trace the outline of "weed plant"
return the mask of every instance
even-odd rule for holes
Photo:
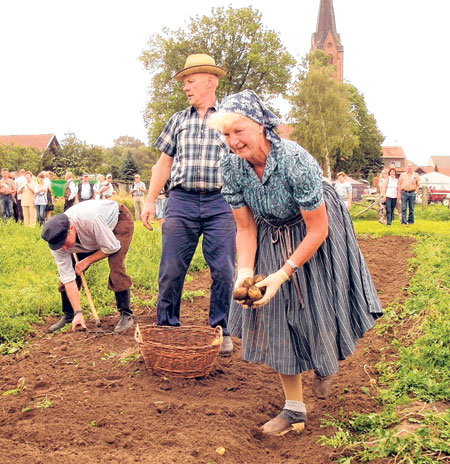
[[[28,227],[10,221],[0,225],[0,353],[12,353],[23,345],[25,335],[31,330],[34,323],[42,324],[47,316],[61,314],[61,303],[59,293],[57,289],[58,277],[56,266],[47,244],[40,236],[42,229],[38,227]],[[158,269],[161,251],[161,231],[157,226],[154,231],[147,231],[140,222],[135,222],[135,230],[126,263],[127,271],[133,280],[132,303],[153,306],[156,302]],[[109,269],[106,259],[92,265],[86,272],[86,279],[93,298],[94,304],[100,316],[116,311],[114,293],[107,289]],[[199,245],[189,269],[190,273],[206,267]],[[83,309],[89,307],[83,290],[81,296]],[[192,292],[183,292],[182,299],[192,299]]]
[[[387,227],[372,221],[357,221],[354,228],[360,234],[376,236],[387,235],[407,235],[415,237],[417,241],[414,247],[415,255],[410,261],[411,280],[407,290],[409,296],[404,304],[395,302],[386,309],[385,314],[377,325],[377,330],[382,332],[389,328],[394,334],[391,344],[397,351],[397,357],[389,361],[382,359],[377,365],[380,389],[365,388],[363,393],[370,394],[381,405],[378,413],[362,414],[355,412],[324,420],[322,427],[335,427],[334,435],[320,438],[322,444],[342,449],[344,456],[336,461],[345,464],[376,461],[381,458],[388,458],[390,462],[416,464],[450,462],[450,363],[450,229],[447,223],[420,219],[412,226],[402,226],[397,224]],[[398,337],[400,330],[407,322],[409,329],[406,336]],[[392,255],[392,262],[394,267],[396,257]]]

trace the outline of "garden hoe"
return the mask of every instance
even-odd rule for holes
[[[81,272],[80,275],[82,282],[83,287],[85,291],[86,297],[87,297],[90,309],[95,321],[96,326],[100,330],[90,331],[90,333],[109,334],[115,334],[111,331],[104,331],[101,325],[101,321],[100,320],[97,312],[94,305],[90,291],[88,287],[84,272]],[[76,263],[80,262],[79,261],[76,253],[72,253]]]

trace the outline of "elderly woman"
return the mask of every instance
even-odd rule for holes
[[[330,394],[331,376],[338,371],[338,362],[353,353],[357,340],[374,325],[374,319],[381,315],[382,310],[368,271],[356,241],[351,220],[346,207],[330,184],[322,181],[322,172],[314,158],[294,142],[280,139],[273,130],[278,124],[276,117],[266,109],[255,93],[247,90],[225,98],[213,122],[214,127],[221,131],[231,152],[220,160],[223,184],[222,193],[232,208],[237,225],[237,244],[238,258],[235,288],[239,287],[245,278],[257,273],[268,276],[256,286],[266,288],[264,296],[249,308],[233,301],[229,316],[229,326],[232,335],[242,338],[243,358],[247,361],[266,364],[279,373],[286,400],[282,413],[263,425],[262,431],[267,434],[282,435],[291,430],[301,430],[307,418],[302,389],[301,372],[314,369],[313,392],[318,398],[325,398]]]

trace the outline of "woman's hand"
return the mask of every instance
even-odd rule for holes
[[[254,273],[253,269],[249,268],[242,268],[237,271],[237,275],[236,280],[234,285],[234,289],[239,288],[237,287],[242,287],[242,284],[246,278],[255,276],[254,275]]]
[[[266,304],[277,292],[283,283],[289,279],[288,275],[286,273],[282,268],[276,272],[268,276],[262,281],[257,283],[256,286],[260,288],[263,287],[267,287],[264,296],[259,300],[253,302],[253,307],[260,307]]]

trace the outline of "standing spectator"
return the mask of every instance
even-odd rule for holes
[[[13,197],[16,191],[15,184],[13,180],[9,178],[9,170],[6,168],[2,168],[1,172],[0,189],[0,204],[2,212],[2,217],[6,219],[12,218],[14,214],[13,204],[14,200]]]
[[[380,193],[379,203],[378,210],[379,218],[379,222],[384,225],[386,225],[386,203],[384,199],[383,198],[383,184],[387,181],[388,175],[388,169],[386,168],[382,170],[378,184],[379,193]]]
[[[17,215],[17,219],[22,222],[24,221],[23,210],[22,211],[21,200],[22,195],[21,191],[19,194],[19,187],[26,182],[25,173],[27,172],[23,169],[21,169],[20,168],[18,177],[15,180],[16,188],[17,192],[16,195]]]
[[[77,188],[73,179],[72,173],[70,172],[66,172],[65,177],[66,183],[64,192],[64,196],[65,200],[63,210],[65,211],[69,208],[74,205],[76,199],[77,193]]]
[[[19,217],[17,203],[17,184],[16,180],[18,176],[18,175],[15,171],[11,171],[9,174],[9,178],[14,182],[15,188],[16,189],[12,196],[13,196],[13,215],[15,222],[19,222]]]
[[[131,187],[131,194],[133,199],[135,214],[135,218],[137,221],[140,220],[140,216],[142,212],[144,204],[144,195],[146,191],[146,187],[144,183],[140,179],[140,174],[135,174],[133,183]]]
[[[101,198],[101,191],[102,189],[105,185],[105,177],[101,174],[97,174],[96,178],[96,182],[93,187],[94,197],[95,200],[100,200]]]
[[[346,173],[340,171],[337,175],[337,180],[334,187],[340,198],[343,200],[347,207],[347,209],[350,209],[352,200],[352,187],[350,183],[347,179]]]
[[[49,171],[43,171],[44,179],[44,184],[46,185],[47,189],[47,202],[45,210],[45,220],[46,220],[50,219],[51,215],[51,213],[54,209],[52,192],[51,185],[51,181]]]
[[[401,197],[401,224],[410,224],[410,225],[414,223],[414,210],[416,198],[416,195],[419,189],[420,179],[417,173],[412,171],[414,163],[408,162],[407,167],[407,171],[401,174],[399,180],[399,190]],[[407,209],[409,209],[408,219],[407,217]]]
[[[78,188],[77,194],[78,202],[80,202],[88,200],[93,199],[94,195],[94,191],[93,186],[89,181],[89,174],[83,174],[82,177],[82,181],[79,183]]]
[[[155,216],[161,228],[164,221],[166,215],[166,211],[169,194],[170,188],[170,179],[168,179],[164,186],[162,190],[158,195],[156,203]]]
[[[47,194],[48,188],[44,180],[45,177],[42,171],[38,176],[38,183],[35,187],[35,198],[34,203],[36,210],[36,214],[38,222],[42,226],[45,222],[45,214],[47,202]]]
[[[35,198],[35,189],[37,185],[33,178],[31,171],[26,171],[24,178],[25,180],[20,185],[18,191],[21,196],[21,206],[23,213],[23,220],[25,226],[34,226],[36,223],[36,210],[34,202]]]
[[[386,205],[386,225],[391,225],[394,216],[394,212],[397,201],[399,194],[398,184],[398,180],[396,177],[396,169],[392,167],[388,171],[388,176],[387,180],[383,182],[382,188],[383,200]]]
[[[227,326],[227,322],[233,284],[233,275],[235,263],[235,239],[236,227],[230,208],[221,194],[222,181],[219,169],[219,160],[227,151],[226,144],[218,132],[209,126],[209,118],[218,109],[215,93],[220,78],[226,74],[225,70],[216,66],[213,58],[202,53],[188,56],[184,68],[174,76],[175,80],[184,82],[184,91],[191,106],[173,115],[157,139],[154,146],[163,153],[154,167],[148,194],[141,218],[145,227],[151,230],[150,222],[154,220],[156,200],[167,180],[171,177],[171,188],[164,222],[162,228],[162,251],[159,269],[159,292],[157,302],[157,324],[168,326],[179,326],[181,296],[185,276],[200,238],[203,233],[203,253],[211,272],[212,282],[209,315],[209,324],[213,327],[219,326],[223,327],[224,339],[219,352],[223,356],[231,355],[233,347]]]
[[[104,187],[101,190],[101,198],[104,199],[111,199],[111,198],[114,193],[114,189],[112,183],[112,175],[107,173]]]

